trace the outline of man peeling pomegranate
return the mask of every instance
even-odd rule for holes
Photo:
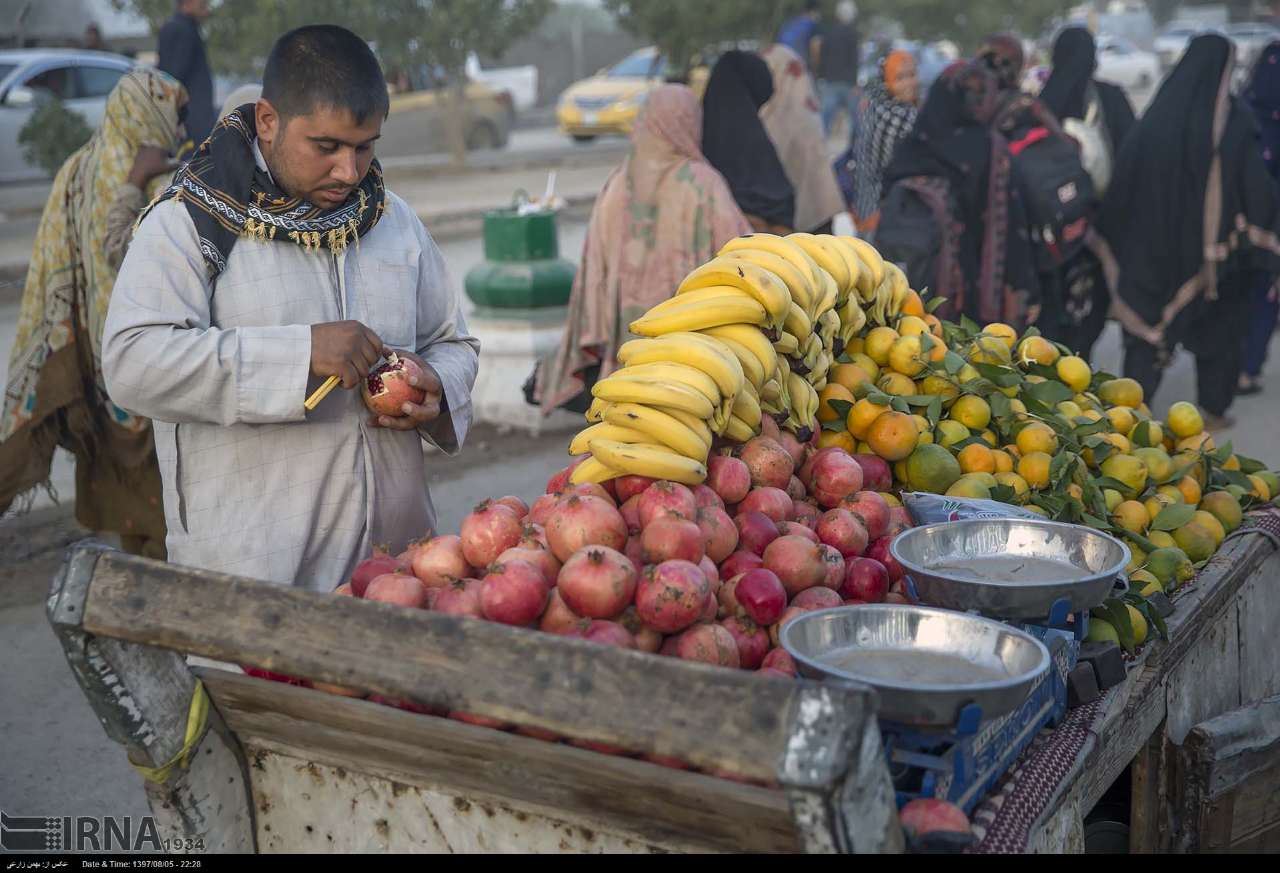
[[[451,455],[461,450],[469,425],[479,346],[468,332],[439,250],[412,210],[385,186],[373,149],[388,111],[388,90],[377,60],[361,38],[337,26],[307,26],[281,36],[268,57],[261,98],[227,115],[160,199],[145,212],[116,282],[104,329],[103,368],[109,396],[122,408],[154,420],[172,562],[330,592],[380,543],[397,552],[435,526],[421,441],[426,439]],[[306,401],[331,379],[341,384],[312,406]]]

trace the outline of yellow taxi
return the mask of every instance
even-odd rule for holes
[[[588,141],[599,135],[629,133],[649,93],[669,78],[672,71],[668,63],[653,46],[637,50],[618,63],[572,85],[562,93],[557,108],[557,118],[560,130],[578,141]],[[709,71],[705,63],[696,63],[690,74],[690,85],[700,97],[705,87]]]

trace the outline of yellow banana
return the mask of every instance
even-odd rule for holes
[[[724,436],[736,443],[744,443],[749,441],[757,435],[758,431],[758,424],[755,428],[735,415],[731,416],[725,430]]]
[[[840,312],[841,334],[847,343],[860,332],[867,322],[867,316],[856,295],[851,295],[846,301]]]
[[[812,322],[808,314],[797,304],[793,302],[789,310],[784,326],[785,331],[793,335],[802,343],[813,333]]]
[[[767,233],[753,233],[731,239],[716,255],[722,255],[741,250],[756,249],[774,253],[792,263],[805,278],[810,288],[816,288],[818,280],[814,262],[800,246],[784,237]]]
[[[613,404],[606,414],[606,421],[611,425],[618,425],[620,429],[640,433],[640,439],[623,439],[600,433],[599,437],[626,443],[660,443],[687,457],[694,458],[705,462],[710,448],[709,442],[704,442],[699,435],[674,417],[657,408],[638,404]]]
[[[607,401],[595,398],[585,415],[588,422],[599,422],[603,420],[603,412],[608,405]]]
[[[719,404],[723,396],[715,380],[700,369],[684,364],[672,362],[656,362],[644,364],[628,366],[615,374],[625,378],[638,378],[656,382],[668,381],[673,383],[682,384],[700,392],[714,405]]]
[[[695,332],[677,332],[660,337],[632,340],[624,344],[618,351],[618,359],[628,368],[644,364],[672,362],[689,366],[702,371],[714,380],[721,395],[731,396],[739,390],[745,379],[745,372],[736,355],[718,339]]]
[[[849,295],[857,293],[857,288],[863,268],[860,261],[851,248],[841,243],[839,239],[833,235],[818,235],[818,239],[845,262],[847,271],[849,275],[849,282],[841,290],[840,301],[841,305]]]
[[[623,376],[626,370],[620,370],[594,385],[592,391],[594,397],[611,402],[632,402],[656,406],[670,407],[683,410],[702,419],[711,419],[716,407],[702,392],[685,384]]]
[[[595,483],[597,484],[626,475],[623,471],[611,468],[601,462],[593,456],[589,456],[574,468],[570,477],[571,484]]]
[[[727,298],[741,298],[754,301],[754,297],[741,289],[733,286],[723,285],[717,285],[703,288],[678,296],[668,298],[650,307],[642,317],[653,317],[694,303]]]
[[[849,271],[845,260],[839,255],[833,251],[828,249],[825,243],[820,237],[807,233],[792,233],[785,238],[800,246],[815,262],[819,267],[827,272],[835,281],[837,289],[847,287],[850,283]]]
[[[776,379],[771,379],[762,386],[760,393],[760,398],[762,403],[769,402],[767,403],[776,404],[780,402],[782,398],[782,393],[780,385]]]
[[[790,298],[804,307],[810,306],[815,293],[815,287],[806,274],[791,261],[773,252],[757,249],[738,249],[719,256],[730,260],[751,263],[777,276],[787,287]]]
[[[605,465],[632,475],[639,475],[691,485],[699,484],[706,479],[706,468],[702,462],[681,455],[663,446],[652,444],[629,444],[608,440],[593,440],[591,446],[592,454]]]
[[[580,455],[589,452],[589,439],[598,438],[612,439],[622,442],[648,442],[652,439],[644,432],[625,426],[620,426],[613,423],[606,423],[608,414],[606,412],[606,422],[595,424],[579,432],[571,442],[568,450],[570,455]]]
[[[759,399],[748,390],[744,390],[737,395],[731,410],[733,416],[745,422],[754,429],[759,426],[762,415]]]
[[[895,317],[900,313],[907,296],[910,292],[910,286],[907,278],[901,269],[894,263],[889,262],[885,264],[886,273],[889,277],[892,291],[888,314]]]
[[[764,325],[768,323],[768,313],[756,300],[738,291],[734,296],[719,297],[687,303],[655,315],[646,315],[631,323],[630,330],[637,335],[654,337],[680,331],[695,331],[726,324],[741,323]]]
[[[762,381],[769,379],[776,368],[777,352],[773,345],[757,326],[746,324],[732,324],[707,329],[701,332],[723,342],[734,341],[756,358],[763,373]],[[744,363],[744,372],[748,365]]]
[[[799,341],[795,335],[785,331],[779,335],[779,339],[773,343],[776,354],[783,356],[795,355],[799,349]]]
[[[838,237],[838,239],[850,248],[858,258],[863,268],[864,277],[860,277],[858,286],[859,294],[864,301],[869,300],[876,287],[883,281],[884,267],[884,261],[876,249],[866,241],[855,237]]]
[[[707,420],[693,415],[683,410],[667,407],[654,407],[671,416],[694,432],[710,449],[714,440],[714,436]]]
[[[828,377],[824,375],[822,378],[812,383],[814,390],[820,392],[828,385]]]
[[[823,269],[821,274],[823,292],[818,301],[812,317],[815,319],[822,314],[833,309],[837,302],[839,295],[838,287],[833,277]]]
[[[680,296],[711,286],[730,286],[739,288],[756,299],[769,313],[772,325],[779,326],[784,317],[791,298],[790,291],[785,282],[774,273],[754,263],[725,257],[716,257],[693,271],[680,283],[675,294]]]
[[[722,337],[715,337],[722,343],[734,354],[743,370],[746,384],[754,385],[757,389],[766,381],[765,371],[758,358],[747,348],[735,340]]]

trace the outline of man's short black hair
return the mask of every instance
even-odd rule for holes
[[[351,112],[358,126],[377,113],[385,118],[389,110],[389,96],[382,70],[374,54],[362,39],[347,29],[334,25],[308,25],[289,31],[277,40],[268,57],[264,73],[262,95],[285,120],[310,113],[321,107],[346,109]]]

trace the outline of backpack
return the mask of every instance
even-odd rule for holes
[[[1096,200],[1093,180],[1082,164],[1080,152],[1076,144],[1066,137],[1056,135],[1044,126],[1034,126],[1009,141],[1008,147],[1014,170],[1021,184],[1037,271],[1047,273],[1059,269],[1082,249]]]
[[[1063,122],[1064,131],[1079,142],[1081,163],[1093,181],[1095,192],[1099,198],[1106,192],[1112,173],[1112,155],[1113,149],[1108,131],[1105,125],[1096,88],[1090,83],[1087,96],[1088,106],[1084,119],[1067,118]]]
[[[953,245],[954,203],[947,180],[936,177],[909,177],[894,182],[882,197],[879,223],[875,233],[874,244],[884,260],[894,263],[902,269],[913,288],[931,288],[936,295],[949,293],[949,277],[940,275],[940,266],[945,247]]]

